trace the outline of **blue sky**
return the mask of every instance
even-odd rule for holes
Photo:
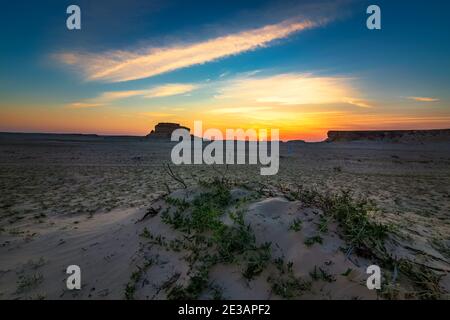
[[[193,1],[130,1],[16,1],[3,4],[1,16],[0,85],[0,131],[77,132],[115,134],[145,134],[158,121],[179,121],[189,126],[193,120],[203,120],[211,126],[223,127],[233,121],[242,126],[274,126],[286,131],[285,137],[320,140],[328,129],[390,129],[450,127],[450,50],[448,13],[450,4],[446,1]],[[66,28],[66,7],[71,4],[79,5],[82,12],[82,30],[70,31]],[[379,4],[382,14],[382,30],[369,31],[366,27],[366,8],[371,4]],[[274,87],[273,95],[266,94],[267,88]]]

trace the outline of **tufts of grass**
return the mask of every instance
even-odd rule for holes
[[[147,228],[148,227],[145,227],[140,235],[140,237],[147,238],[149,239],[152,238],[152,234],[150,232]]]
[[[290,262],[285,264],[282,258],[279,258],[274,261],[275,266],[276,265],[278,274],[269,276],[267,280],[271,287],[273,292],[277,295],[285,299],[292,299],[296,298],[300,296],[311,289],[311,282],[307,281],[295,276],[293,272],[293,264]]]
[[[255,238],[249,225],[245,225],[242,214],[240,213],[236,213],[230,215],[234,223],[231,227],[224,224],[221,224],[213,230],[212,239],[216,246],[218,254],[220,260],[226,263],[231,263],[236,255],[242,254],[247,250],[254,250]]]
[[[328,232],[328,225],[329,219],[327,219],[325,215],[321,214],[319,218],[318,229],[319,232],[324,233]]]
[[[161,215],[162,221],[167,224],[171,225],[174,229],[179,230],[177,229],[182,230],[189,231],[190,223],[189,225],[189,220],[184,217],[183,212],[184,211],[177,209],[173,214],[169,214],[168,210],[164,211]]]
[[[170,197],[166,197],[165,200],[167,203],[177,208],[182,211],[186,210],[190,205],[188,202],[183,199],[179,199]]]
[[[381,265],[387,268],[397,267],[399,272],[412,281],[418,290],[408,295],[421,299],[436,299],[442,297],[442,290],[439,285],[440,275],[423,266],[407,260],[398,260],[392,257],[387,253],[384,242],[390,232],[394,231],[393,226],[379,223],[372,218],[371,214],[376,209],[373,203],[366,199],[361,199],[353,198],[349,190],[344,190],[338,193],[320,193],[313,189],[307,189],[299,187],[296,191],[292,191],[288,194],[295,199],[303,202],[308,206],[320,208],[325,214],[335,219],[338,223],[344,239],[349,243],[350,247],[355,250],[358,254],[377,259]],[[397,285],[392,284],[381,290],[381,295],[386,298],[395,299],[399,294]]]
[[[131,275],[130,280],[127,284],[125,288],[125,299],[128,300],[134,300],[134,296],[136,288],[136,285],[139,280],[141,275],[140,271],[134,271]]]
[[[315,266],[313,270],[310,273],[311,278],[315,281],[321,280],[330,283],[336,281],[336,278],[331,274],[330,274],[325,270],[320,267]]]
[[[321,236],[317,235],[316,236],[308,237],[304,242],[305,245],[309,247],[315,244],[315,243],[322,244],[323,242],[323,238]]]
[[[350,275],[350,273],[354,270],[351,268],[347,268],[347,270],[341,274],[341,275],[346,277]]]
[[[250,251],[246,254],[246,258],[247,262],[245,270],[243,272],[243,277],[249,281],[253,280],[256,277],[261,274],[266,267],[270,261],[271,257],[271,243],[266,243],[261,246]]]
[[[210,288],[212,292],[212,299],[215,300],[224,300],[223,294],[223,290],[220,286],[216,285],[212,285]]]
[[[388,225],[383,225],[373,221],[369,217],[369,212],[373,210],[373,204],[366,200],[356,200],[352,199],[349,192],[345,191],[333,198],[328,204],[330,210],[342,229],[344,237],[352,246],[370,251],[376,256],[385,252],[384,245],[384,241],[390,229]]]
[[[369,252],[372,256],[377,257],[385,255],[384,241],[388,233],[392,228],[390,226],[378,223],[370,217],[370,213],[374,211],[375,207],[373,203],[366,199],[357,199],[353,198],[349,190],[344,190],[338,193],[321,193],[313,189],[307,189],[299,187],[296,191],[291,191],[290,195],[303,202],[308,206],[320,208],[325,214],[333,218],[338,222],[344,238],[352,247],[362,251]],[[322,214],[319,223],[319,230],[323,232],[327,230],[327,225],[328,219]]]
[[[196,269],[195,273],[192,277],[191,275],[188,285],[185,287],[178,285],[170,289],[167,295],[167,300],[192,300],[197,299],[202,292],[208,287],[209,281],[209,271],[211,266],[209,263],[205,263]]]
[[[301,230],[302,226],[302,221],[298,218],[296,218],[290,226],[289,229],[290,230],[297,232]]]
[[[20,294],[25,292],[36,287],[40,284],[41,284],[44,278],[43,278],[42,274],[38,273],[33,273],[35,274],[27,275],[22,275],[24,274],[19,275],[17,283],[17,288],[16,292]]]
[[[231,194],[228,184],[221,180],[215,180],[211,182],[202,182],[202,187],[208,191],[198,195],[189,205],[183,205],[184,211],[180,210],[180,203],[176,212],[172,214],[166,213],[163,217],[163,221],[188,234],[186,238],[190,240],[184,246],[190,253],[186,259],[191,267],[189,273],[193,275],[186,286],[176,286],[167,291],[167,299],[180,299],[189,300],[198,298],[203,291],[212,287],[209,281],[209,270],[218,263],[237,263],[243,266],[242,276],[249,281],[260,275],[270,261],[271,257],[270,242],[262,245],[257,245],[254,233],[249,225],[245,224],[243,211],[236,211],[229,214],[232,221],[231,225],[224,224],[220,219],[224,213],[231,210]],[[171,245],[178,251],[182,243],[174,243]]]
[[[155,236],[146,228],[148,227],[144,227],[143,231],[141,232],[140,237],[146,238],[146,239],[150,240],[150,243],[155,244],[161,246],[167,246],[167,244],[164,237],[160,235]]]
[[[230,204],[231,197],[229,189],[225,184],[217,180],[209,185],[207,192],[201,194],[194,199],[192,203],[188,203],[183,200],[175,199],[168,197],[166,201],[178,209],[171,216],[168,212],[162,213],[163,222],[172,225],[175,229],[179,229],[188,233],[192,231],[199,233],[209,230],[220,228],[220,223],[218,219],[224,212],[226,207]],[[187,209],[190,209],[190,215],[185,215]]]
[[[400,272],[408,276],[408,278],[413,280],[416,285],[420,290],[414,293],[416,298],[430,300],[439,299],[443,297],[443,293],[442,289],[439,284],[443,274],[438,274],[434,272],[430,269],[422,265],[418,264],[402,259],[394,262]]]
[[[131,274],[130,279],[126,285],[125,288],[124,296],[126,300],[134,300],[135,296],[136,286],[145,271],[153,264],[153,260],[147,260],[142,267],[138,266],[138,270],[135,271]]]

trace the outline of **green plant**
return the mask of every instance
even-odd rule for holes
[[[35,274],[27,275],[22,275],[24,274],[19,275],[17,283],[17,288],[16,292],[18,293],[22,293],[27,291],[38,286],[38,285],[42,283],[43,279],[43,275],[39,273],[33,273]]]
[[[165,199],[165,201],[169,204],[178,208],[179,210],[183,211],[187,209],[190,205],[186,200],[182,199],[174,198],[167,196]]]
[[[370,212],[375,211],[375,207],[373,203],[366,199],[357,199],[353,198],[349,190],[343,190],[337,193],[321,193],[313,189],[307,189],[303,187],[298,187],[297,191],[291,191],[290,195],[310,206],[319,208],[327,215],[336,219],[345,239],[350,245],[358,250],[365,251],[376,257],[384,254],[384,240],[391,229],[391,227],[374,221],[370,216]],[[321,216],[319,223],[319,231],[325,231],[328,220],[325,216]]]
[[[332,282],[336,281],[335,277],[334,276],[330,274],[325,270],[320,267],[315,266],[313,270],[310,273],[311,278],[316,281],[319,280],[321,280],[327,282]]]
[[[152,236],[148,229],[146,228],[148,227],[144,227],[144,228],[141,234],[140,233],[140,237],[147,238],[149,239],[153,237]]]
[[[206,191],[199,194],[190,203],[186,204],[170,200],[178,208],[171,215],[169,209],[163,215],[163,222],[167,223],[187,234],[189,241],[184,243],[173,241],[168,244],[171,249],[178,250],[182,246],[191,253],[186,258],[190,268],[189,273],[193,275],[186,286],[176,286],[167,291],[167,299],[196,299],[206,288],[211,288],[208,277],[210,268],[218,263],[230,263],[237,262],[244,267],[241,272],[244,278],[250,281],[260,274],[266,267],[271,258],[270,242],[257,246],[255,236],[251,229],[250,225],[245,224],[243,210],[231,211],[231,207],[239,208],[242,204],[238,201],[231,206],[231,195],[228,184],[223,179],[210,182],[202,182],[202,186]],[[229,216],[232,221],[232,225],[226,225],[220,220],[224,212],[229,212]],[[220,296],[218,292],[212,290],[213,295]]]
[[[124,295],[126,300],[134,300],[135,296],[136,286],[142,276],[143,273],[153,264],[153,260],[147,260],[142,267],[138,266],[138,270],[135,271],[131,273],[130,279],[126,285]]]
[[[347,252],[354,250],[358,254],[377,259],[381,265],[387,268],[397,267],[399,272],[407,276],[415,285],[420,290],[409,294],[417,298],[426,299],[433,299],[441,297],[442,291],[439,285],[440,275],[425,267],[410,261],[402,259],[398,260],[393,259],[386,251],[384,243],[388,233],[395,230],[393,226],[388,224],[382,224],[374,220],[372,213],[377,211],[375,205],[370,201],[366,199],[354,198],[349,190],[344,190],[337,193],[321,193],[316,190],[299,187],[296,191],[292,191],[288,194],[294,198],[303,202],[310,207],[320,208],[326,215],[335,219],[338,223],[341,233],[349,245]],[[398,296],[398,289],[396,285],[391,285],[384,290],[385,297],[390,298],[394,298]],[[306,243],[313,243],[312,239],[307,239]],[[319,224],[319,231],[323,225],[322,220]]]
[[[133,300],[136,288],[136,284],[139,280],[141,275],[140,271],[134,271],[131,276],[130,279],[130,281],[126,284],[125,291],[125,299],[128,300]]]
[[[208,278],[210,266],[208,263],[202,265],[196,270],[194,275],[190,277],[189,284],[185,287],[180,286],[182,285],[178,285],[174,287],[168,292],[167,297],[168,300],[193,300],[198,298],[198,297],[208,285],[209,281]]]
[[[289,229],[290,230],[297,232],[301,230],[302,226],[302,221],[298,218],[296,218],[290,226]]]
[[[322,244],[323,242],[323,238],[321,236],[317,235],[316,236],[308,237],[304,242],[305,245],[309,247],[316,243]]]
[[[271,287],[273,292],[277,295],[283,298],[288,299],[292,299],[301,296],[305,292],[311,290],[311,282],[295,276],[293,272],[293,264],[291,263],[285,264],[282,258],[279,258],[274,261],[274,263],[277,268],[278,274],[269,276],[267,280]]]
[[[329,219],[326,218],[325,215],[321,214],[319,218],[319,223],[317,224],[318,226],[318,231],[322,233],[322,232],[325,233],[328,231],[328,225]]]
[[[348,268],[345,272],[340,275],[345,276],[349,276],[350,274],[353,270],[352,268]]]
[[[243,273],[243,277],[249,281],[253,280],[257,276],[265,269],[267,265],[271,258],[271,253],[270,251],[271,243],[266,243],[261,246],[253,250],[247,252],[245,258],[247,261],[246,267]]]
[[[371,251],[375,256],[380,252],[384,252],[384,240],[387,234],[390,229],[387,225],[383,225],[373,221],[369,217],[368,212],[374,209],[373,204],[366,200],[356,200],[352,199],[348,191],[343,191],[342,193],[334,197],[328,205],[333,215],[337,220],[343,232],[344,237],[352,246]]]

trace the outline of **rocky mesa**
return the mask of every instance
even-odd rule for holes
[[[450,129],[436,129],[434,130],[397,130],[375,131],[329,131],[327,135],[327,142],[338,142],[361,141],[372,141],[395,142],[401,142],[405,143],[410,142],[416,143],[429,142],[450,142]]]
[[[184,127],[177,123],[158,123],[155,127],[155,129],[150,132],[146,137],[152,139],[166,139],[170,140],[173,131],[177,129],[185,129],[189,131],[190,131],[190,128]]]

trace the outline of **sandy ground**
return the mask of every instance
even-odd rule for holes
[[[167,195],[184,198],[201,194],[197,188],[199,180],[222,176],[226,168],[201,165],[174,167],[189,187],[185,190],[165,172],[163,164],[168,161],[172,144],[139,140],[90,138],[86,137],[0,135],[0,299],[120,299],[124,298],[149,299],[167,299],[176,287],[187,287],[192,278],[192,267],[187,262],[191,248],[176,251],[164,244],[185,240],[186,235],[163,222],[160,212],[174,210],[161,196]],[[322,215],[320,209],[288,197],[289,192],[300,186],[326,192],[350,189],[354,195],[372,199],[378,208],[372,220],[396,227],[385,244],[390,256],[409,261],[438,277],[439,298],[445,299],[450,291],[450,145],[445,143],[435,144],[393,144],[370,142],[353,143],[283,144],[281,148],[280,170],[276,176],[260,177],[258,166],[230,166],[226,172],[233,193],[257,192],[242,205],[246,225],[250,225],[258,246],[271,241],[269,261],[262,272],[250,281],[242,276],[243,258],[239,256],[233,263],[215,263],[208,271],[208,284],[197,298],[210,298],[317,299],[423,298],[413,275],[400,275],[396,284],[399,295],[378,294],[365,288],[365,267],[375,261],[355,253],[348,255],[341,249],[346,243],[336,222],[331,222],[321,244],[305,245],[306,239],[317,233],[317,219]],[[82,291],[67,291],[65,268],[71,264],[80,265],[82,272]],[[294,284],[288,294],[281,294],[272,283],[281,277],[280,283]],[[297,233],[289,229],[295,219],[302,221],[302,228]],[[140,220],[148,210],[156,206],[156,216]],[[228,206],[223,217],[225,224],[231,211]],[[142,237],[144,230],[148,230],[155,238]],[[391,268],[387,267],[386,274],[397,273]]]

